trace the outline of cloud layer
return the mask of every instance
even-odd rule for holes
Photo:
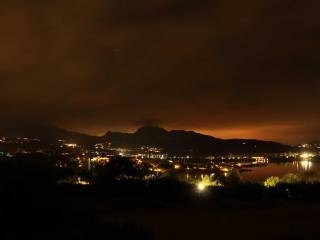
[[[223,137],[252,137],[267,138],[290,142],[316,139],[320,131],[319,125],[320,113],[317,109],[320,102],[320,61],[320,21],[318,15],[320,4],[317,0],[298,1],[294,0],[200,0],[96,0],[62,1],[34,0],[30,1],[4,0],[0,12],[0,74],[2,89],[0,96],[1,120],[36,121],[53,123],[73,129],[99,134],[109,129],[131,129],[144,123],[156,123],[169,128],[181,128],[194,129]]]

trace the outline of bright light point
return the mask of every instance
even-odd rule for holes
[[[176,164],[175,166],[174,164],[174,169],[180,169],[182,167],[180,165]]]
[[[76,148],[77,146],[77,144],[73,143],[68,143],[64,145],[67,147],[72,148]]]
[[[88,185],[91,184],[87,181],[81,180],[81,178],[78,178],[76,182],[76,184],[81,185]]]
[[[305,160],[301,162],[300,161],[301,167],[304,169],[302,170],[308,171],[312,169],[312,162],[310,161]]]
[[[300,156],[301,158],[306,159],[314,157],[315,156],[311,153],[302,153]]]
[[[197,188],[199,192],[203,192],[206,188],[206,186],[202,183],[198,183]]]

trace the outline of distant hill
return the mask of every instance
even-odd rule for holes
[[[241,139],[225,140],[202,134],[191,131],[178,130],[168,131],[159,127],[143,127],[132,133],[108,132],[105,136],[99,137],[66,130],[52,125],[45,125],[29,124],[25,125],[13,126],[0,129],[0,136],[37,138],[46,143],[55,143],[60,139],[85,145],[92,145],[96,143],[109,142],[115,147],[138,148],[144,146],[150,146],[162,148],[167,152],[173,154],[206,155],[221,153],[274,153],[292,150],[293,148],[279,143],[266,141]]]
[[[0,129],[0,136],[13,137],[24,137],[41,139],[42,142],[53,143],[57,142],[59,139],[63,139],[67,141],[74,142],[80,144],[90,145],[102,141],[101,137],[92,136],[76,132],[70,131],[51,125],[26,124],[22,125],[17,125],[4,128]]]
[[[126,147],[135,148],[143,146],[152,146],[161,148],[170,153],[181,153],[193,155],[205,155],[219,153],[274,153],[292,150],[291,147],[279,143],[267,141],[240,139],[225,140],[202,134],[191,131],[178,130],[168,131],[162,128],[156,127],[143,127],[132,133],[108,132],[104,138],[114,146],[119,147]]]

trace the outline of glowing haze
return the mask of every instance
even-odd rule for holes
[[[171,129],[175,128],[195,130],[224,138],[257,138],[277,140],[284,142],[295,142],[319,139],[320,68],[319,64],[320,54],[320,23],[318,11],[320,4],[318,0],[295,1],[291,0],[152,0],[96,0],[62,1],[34,0],[30,1],[4,0],[0,10],[0,74],[2,91],[0,95],[1,121],[6,122],[11,121],[53,123],[66,128],[100,135],[108,130],[132,130],[144,124],[156,124]]]

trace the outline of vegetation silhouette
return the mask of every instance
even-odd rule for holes
[[[59,159],[38,154],[28,155],[18,154],[12,158],[0,157],[0,216],[2,227],[3,239],[55,239],[59,238],[74,239],[98,239],[100,234],[105,234],[107,239],[153,239],[153,234],[148,229],[130,222],[100,221],[100,210],[109,205],[121,209],[134,209],[138,212],[148,209],[154,210],[169,209],[173,211],[187,211],[203,207],[207,209],[213,208],[219,204],[223,205],[229,202],[238,203],[251,203],[260,208],[268,207],[278,201],[293,202],[318,202],[320,198],[320,182],[305,182],[303,177],[299,179],[294,175],[287,175],[275,184],[268,188],[261,184],[246,183],[239,181],[239,176],[235,173],[229,173],[230,179],[219,178],[224,185],[219,184],[207,185],[205,191],[199,192],[194,185],[172,179],[156,179],[144,180],[143,175],[148,173],[148,167],[139,165],[127,158],[117,157],[111,159],[107,165],[93,168],[93,174],[89,176],[92,181],[93,185],[57,184],[57,180],[75,174],[70,169],[57,167]]]

